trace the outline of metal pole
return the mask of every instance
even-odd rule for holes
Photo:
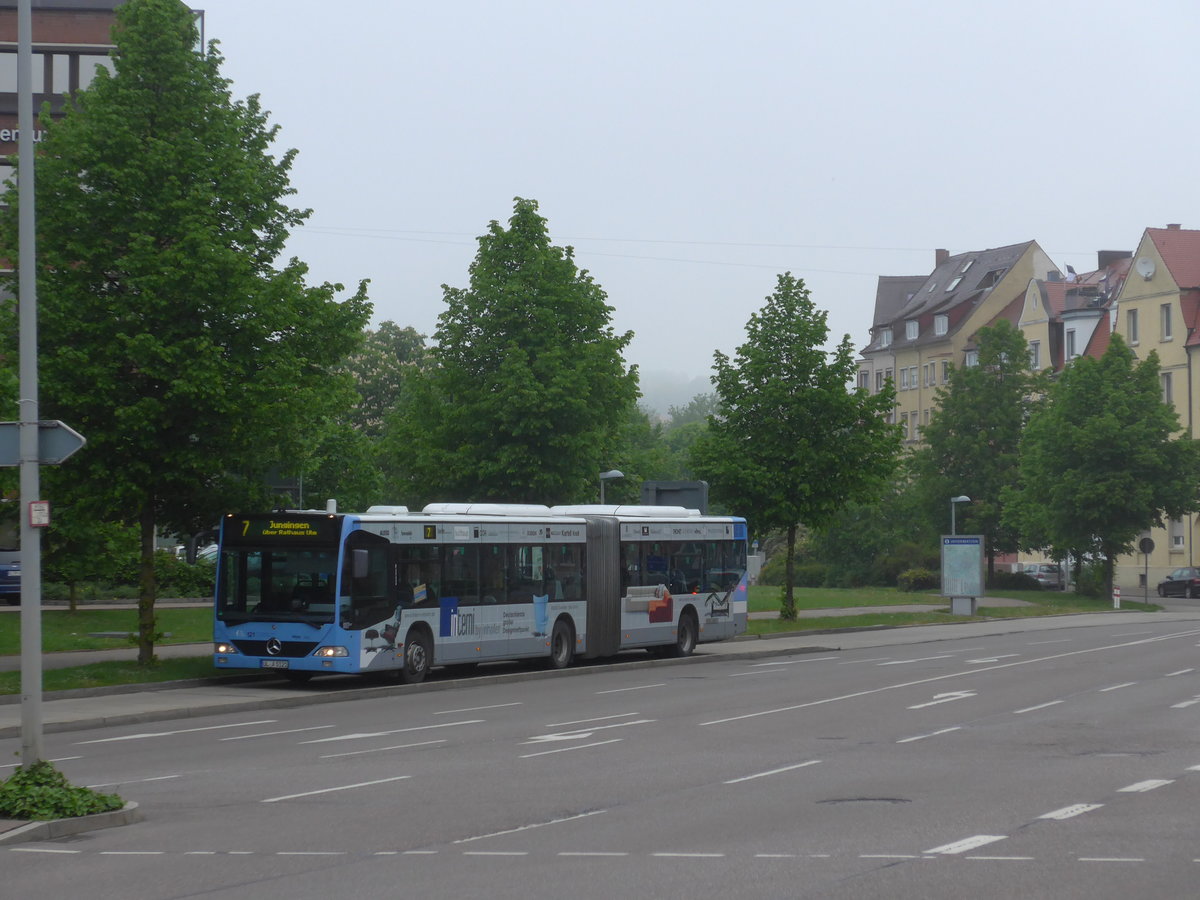
[[[951,500],[950,504],[951,508],[951,536],[954,536],[956,534],[955,507],[956,506],[955,501]]]
[[[18,162],[19,238],[18,261],[19,347],[19,472],[21,507],[21,704],[22,765],[29,768],[43,758],[41,596],[41,559],[40,530],[31,526],[30,504],[39,499],[39,428],[37,344],[34,176],[34,128],[32,78],[32,19],[31,0],[18,0]]]

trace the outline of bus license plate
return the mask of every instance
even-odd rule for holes
[[[265,668],[284,669],[289,668],[289,660],[283,659],[265,659],[260,662],[261,667]]]

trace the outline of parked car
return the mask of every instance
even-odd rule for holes
[[[1200,597],[1200,568],[1194,567],[1182,567],[1174,570],[1162,581],[1157,585],[1157,592],[1160,597],[1175,596],[1182,596],[1190,599]]]
[[[1025,565],[1024,574],[1035,579],[1043,590],[1062,590],[1066,587],[1062,569],[1059,565],[1047,563],[1031,563]]]
[[[0,597],[10,605],[19,605],[21,598],[21,569],[19,561],[0,562]]]

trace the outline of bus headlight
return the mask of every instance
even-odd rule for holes
[[[231,655],[237,655],[240,653],[235,646],[230,642],[219,642],[214,643],[214,654]]]
[[[347,647],[337,646],[319,647],[313,654],[314,657],[323,658],[341,658],[348,657],[349,653]]]

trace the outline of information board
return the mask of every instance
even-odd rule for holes
[[[984,541],[982,535],[967,535],[947,536],[943,535],[941,541],[941,550],[942,596],[953,598],[957,597],[976,598],[984,596]]]

